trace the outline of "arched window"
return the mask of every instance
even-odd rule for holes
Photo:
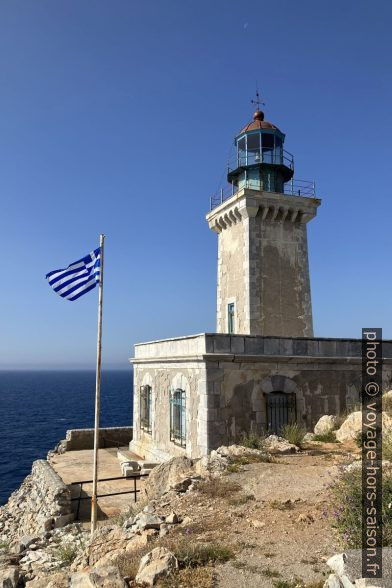
[[[170,396],[170,440],[175,443],[183,447],[186,447],[186,394],[184,390],[178,388],[171,391]]]
[[[152,391],[151,386],[147,385],[140,386],[140,425],[142,430],[150,434],[152,430]]]

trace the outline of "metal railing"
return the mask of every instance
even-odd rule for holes
[[[288,196],[299,196],[313,198],[316,196],[316,189],[314,181],[292,179],[283,186],[283,192],[277,190],[265,189],[258,180],[245,180],[240,186],[236,186],[233,184],[228,184],[225,188],[221,188],[219,192],[210,197],[210,210],[212,210],[244,188],[259,191],[281,193]]]
[[[133,480],[133,489],[124,491],[102,494],[97,495],[97,499],[98,498],[121,495],[128,494],[134,494],[134,502],[137,502],[137,494],[141,491],[137,487],[137,480],[143,477],[148,477],[149,473],[142,474],[139,472],[134,472],[132,475],[107,478],[97,480],[97,482],[105,482],[119,480]],[[80,485],[79,495],[76,497],[71,499],[72,502],[77,501],[77,508],[75,516],[75,520],[79,520],[80,506],[80,502],[83,500],[91,500],[91,496],[82,496],[83,488],[83,484],[92,484],[94,480],[83,480],[70,483],[73,486]]]
[[[260,150],[248,151],[242,155],[234,156],[228,163],[228,172],[234,171],[240,167],[248,166],[261,163],[279,165],[284,165],[294,171],[294,156],[289,152],[282,148],[268,149],[264,148]]]

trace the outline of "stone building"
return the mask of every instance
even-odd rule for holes
[[[313,331],[307,239],[307,223],[314,218],[321,201],[315,197],[314,182],[294,181],[294,157],[284,149],[285,135],[273,124],[264,120],[264,114],[257,109],[252,120],[235,138],[236,155],[227,173],[229,192],[212,198],[207,220],[209,226],[218,236],[217,332],[137,344],[132,362],[134,367],[134,403],[132,451],[146,459],[164,460],[175,455],[202,456],[221,445],[235,442],[245,433],[279,432],[288,422],[298,422],[310,429],[322,414],[336,414],[359,401],[361,381],[361,340],[314,338]],[[385,379],[389,382],[392,376],[392,342],[383,341]]]

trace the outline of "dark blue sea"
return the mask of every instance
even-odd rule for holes
[[[46,458],[47,452],[55,446],[57,442],[64,438],[67,429],[82,428],[92,428],[94,423],[95,371],[0,371],[0,505],[6,502],[11,492],[16,489],[31,470],[32,462],[37,459]],[[122,371],[118,370],[102,371],[101,396],[101,427],[130,426],[132,422],[132,369]]]

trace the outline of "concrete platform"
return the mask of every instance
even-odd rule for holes
[[[50,460],[50,464],[66,484],[70,487],[73,498],[79,497],[80,487],[71,483],[87,480],[92,480],[93,474],[93,450],[78,450],[54,455]],[[100,498],[98,500],[98,520],[104,520],[117,515],[126,510],[130,504],[134,504],[134,493]],[[120,463],[117,457],[117,448],[99,449],[98,456],[98,479],[122,476]],[[98,495],[117,492],[126,492],[134,489],[134,479],[121,479],[98,483]],[[89,500],[82,500],[80,504],[79,521],[90,521],[91,504]],[[91,496],[93,483],[83,484],[82,497]],[[137,480],[137,489],[141,488],[144,480]],[[140,456],[132,453],[132,459],[141,460]],[[72,503],[76,514],[77,500]],[[123,450],[129,452],[126,446]]]

